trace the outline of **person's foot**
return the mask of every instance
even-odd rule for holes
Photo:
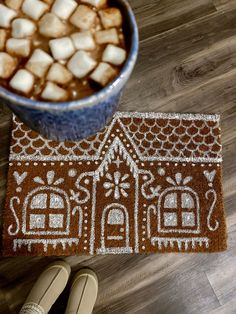
[[[91,314],[93,310],[96,301],[98,290],[98,280],[96,274],[92,270],[88,269],[81,269],[75,276],[72,286],[65,314]]]
[[[26,314],[30,313],[39,314],[47,314],[50,309],[64,289],[68,281],[70,274],[71,270],[70,265],[63,261],[56,261],[48,266],[42,273],[34,285],[27,298],[19,314]]]

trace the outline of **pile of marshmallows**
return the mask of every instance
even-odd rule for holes
[[[90,74],[90,78],[102,86],[104,86],[117,75],[117,69],[113,66],[119,66],[123,64],[126,58],[126,51],[118,46],[120,40],[117,28],[121,27],[122,23],[122,16],[118,8],[101,8],[106,4],[106,0],[80,0],[79,3],[75,0],[5,0],[5,5],[0,4],[0,78],[5,79],[11,78],[9,83],[10,87],[19,92],[28,95],[34,87],[35,79],[40,79],[46,82],[40,96],[42,99],[54,101],[63,101],[68,99],[68,92],[58,85],[68,84],[74,77],[82,79]],[[30,37],[34,35],[37,31],[42,35],[49,39],[48,43],[51,53],[50,54],[43,50],[38,48],[33,49]],[[91,57],[90,52],[96,48],[101,43],[106,45],[102,54],[102,60],[98,61]],[[78,32],[67,35],[68,27],[68,22],[78,28]],[[16,70],[18,66],[19,58],[28,58],[27,62],[23,68]],[[16,18],[21,10],[23,14],[30,18]],[[11,38],[7,39],[7,32],[11,31]],[[97,18],[100,18],[101,23],[96,25]]]

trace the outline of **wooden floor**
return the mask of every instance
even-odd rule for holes
[[[74,273],[82,266],[91,266],[98,274],[100,285],[99,295],[94,313],[129,313],[200,314],[204,313],[225,314],[236,313],[236,0],[129,0],[136,14],[140,31],[140,52],[138,62],[120,106],[121,110],[131,111],[132,110],[141,111],[222,113],[222,120],[224,159],[224,188],[229,238],[229,248],[227,252],[219,254],[173,254],[141,256],[125,256],[69,257],[65,259],[71,264]],[[0,313],[17,313],[39,273],[54,258],[0,258]],[[5,107],[0,106],[0,208],[3,207],[6,178],[11,114]],[[50,312],[61,314],[65,306],[68,292],[66,290]]]

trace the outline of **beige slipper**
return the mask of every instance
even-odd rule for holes
[[[93,310],[96,301],[98,290],[98,279],[96,275],[92,270],[88,269],[81,269],[75,276],[72,286],[65,314],[91,314]]]
[[[50,309],[64,289],[68,281],[70,275],[71,269],[69,265],[65,262],[61,261],[56,261],[48,266],[42,273],[34,285],[27,298],[19,314],[47,314]]]

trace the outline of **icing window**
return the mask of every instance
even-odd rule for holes
[[[186,208],[190,209],[191,207],[191,209],[195,207],[194,205],[194,201],[192,197],[189,193],[182,193],[181,196],[181,204],[182,208]]]
[[[31,209],[46,209],[47,207],[47,194],[43,193],[41,193],[36,195],[32,198],[31,205]]]
[[[110,210],[110,211],[108,215],[108,221],[107,223],[111,225],[116,225],[120,224],[120,225],[124,224],[124,215],[122,211],[118,209],[114,209]]]
[[[64,202],[63,198],[59,195],[52,193],[50,196],[50,208],[53,209],[63,209],[64,207]]]
[[[165,198],[164,204],[164,208],[177,208],[177,194],[175,193],[169,193],[171,194],[167,194]]]

